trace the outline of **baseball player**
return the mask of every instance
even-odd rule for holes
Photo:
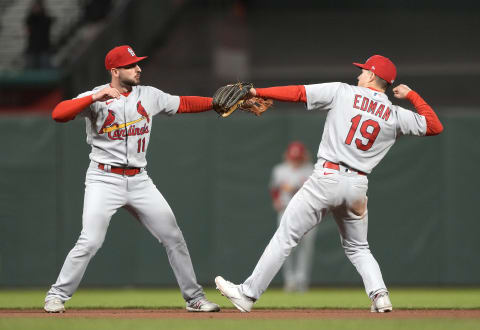
[[[189,113],[206,111],[212,109],[212,99],[207,97],[187,96],[173,96],[153,87],[140,85],[141,70],[138,63],[147,57],[137,57],[131,47],[126,45],[113,48],[105,57],[105,66],[111,77],[111,82],[79,95],[74,99],[60,102],[53,111],[52,116],[55,121],[66,122],[78,116],[85,118],[86,123],[87,143],[91,145],[90,164],[86,175],[82,230],[77,242],[67,256],[56,282],[46,294],[44,310],[48,312],[65,312],[64,302],[70,299],[78,287],[90,260],[102,245],[112,216],[119,208],[124,207],[146,227],[148,231],[164,245],[169,261],[182,293],[188,311],[201,312],[219,312],[219,306],[207,300],[202,288],[197,282],[187,246],[170,206],[149,177],[146,170],[146,154],[152,129],[152,117],[158,114],[171,116],[177,113]]]
[[[346,255],[355,267],[362,278],[366,292],[372,302],[371,312],[392,312],[392,305],[378,264],[371,253],[367,240],[368,222],[367,199],[368,175],[383,158],[398,138],[404,135],[425,136],[441,134],[443,127],[433,109],[414,91],[402,84],[392,89],[396,98],[409,100],[415,108],[416,113],[392,104],[385,93],[396,77],[396,67],[388,58],[375,54],[363,64],[353,63],[362,70],[356,86],[338,82],[320,84],[251,89],[250,94],[275,100],[305,103],[308,110],[328,111],[318,152],[318,159],[313,173],[287,206],[278,229],[269,243],[250,277],[242,284],[236,285],[218,276],[215,280],[218,289],[241,311],[249,312],[255,302],[267,288],[291,251],[306,234],[323,220],[328,212],[332,213],[338,226],[342,245]]]
[[[289,144],[284,154],[284,161],[273,168],[270,186],[273,205],[278,214],[277,218],[279,226],[286,207],[294,195],[302,186],[311,174],[313,170],[313,165],[309,159],[309,156],[304,144],[298,141],[294,141]],[[309,285],[313,253],[315,241],[316,227],[309,232],[292,252],[283,265],[284,289],[289,292],[302,292],[307,290]]]

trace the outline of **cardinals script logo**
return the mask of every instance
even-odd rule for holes
[[[142,106],[141,101],[138,101],[137,106],[137,112],[142,116],[134,121],[120,124],[115,123],[116,118],[114,111],[109,109],[107,117],[98,133],[101,134],[107,133],[109,139],[114,140],[123,140],[127,136],[143,135],[149,133],[148,123],[150,123],[150,119],[148,114],[144,107]],[[145,119],[148,121],[140,128],[133,125]]]

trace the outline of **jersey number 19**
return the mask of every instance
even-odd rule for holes
[[[380,131],[380,126],[377,121],[371,119],[367,119],[361,124],[360,128],[360,132],[363,137],[368,140],[366,144],[363,143],[364,141],[358,138],[354,140],[357,148],[363,151],[367,151],[371,148]],[[351,145],[356,131],[362,118],[362,115],[357,115],[350,120],[352,124],[346,139],[345,142],[347,145]]]

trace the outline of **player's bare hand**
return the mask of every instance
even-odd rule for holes
[[[108,86],[92,95],[92,98],[94,102],[99,101],[101,102],[109,100],[114,98],[119,99],[121,95],[121,93],[115,88],[113,88],[109,86]]]
[[[393,88],[394,97],[395,97],[399,99],[405,99],[409,91],[411,91],[411,90],[407,85],[401,84]]]
[[[250,88],[249,93],[251,96],[256,96],[256,92],[255,88],[251,87],[253,88]]]

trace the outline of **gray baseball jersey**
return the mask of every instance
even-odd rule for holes
[[[307,162],[297,168],[292,167],[288,162],[282,162],[274,167],[272,174],[270,185],[271,189],[279,189],[279,198],[284,208],[285,208],[291,199],[294,195],[301,187],[311,174],[313,171],[313,166],[311,162]]]
[[[338,82],[320,84],[306,85],[307,105],[307,110],[324,110],[328,111],[323,134],[317,156],[336,163],[342,163],[368,174],[383,158],[399,136],[404,135],[414,135],[421,136],[426,134],[426,121],[424,117],[412,111],[404,109],[391,103],[385,94],[374,90]]]
[[[286,260],[283,266],[284,289],[287,291],[304,291],[308,289],[310,283],[310,279],[315,243],[315,239],[317,230],[314,228],[302,238],[297,247],[293,252]],[[286,161],[275,166],[272,171],[272,175],[270,185],[271,189],[278,189],[279,194],[278,198],[283,208],[278,214],[277,224],[280,225],[283,214],[286,207],[290,201],[311,175],[313,171],[313,165],[309,160],[298,167],[294,167]]]
[[[323,110],[328,111],[314,172],[292,199],[285,210],[278,229],[270,241],[252,273],[240,287],[241,293],[258,300],[293,249],[306,234],[323,221],[326,215],[331,211],[336,221],[345,253],[362,278],[367,295],[372,299],[378,293],[387,292],[379,266],[372,254],[367,240],[368,228],[368,217],[367,200],[368,180],[367,176],[356,171],[351,171],[348,167],[368,173],[380,162],[400,135],[413,135],[422,136],[426,134],[426,118],[416,113],[391,104],[385,94],[371,89],[336,82],[305,86],[308,110]],[[339,170],[323,167],[326,160],[339,164]]]
[[[176,113],[180,102],[179,96],[174,96],[150,86],[134,86],[128,97],[123,95],[118,99],[113,99],[103,102],[94,102],[79,115],[86,118],[87,143],[93,147],[89,158],[96,162],[114,166],[147,167],[146,152],[148,147],[152,125],[152,117],[157,114],[172,115]],[[77,98],[83,97],[94,93],[108,86],[107,84],[95,88],[91,91],[80,94]]]
[[[92,148],[90,155],[91,162],[86,174],[84,205],[81,234],[72,250],[68,254],[56,282],[52,286],[47,294],[45,302],[57,298],[63,301],[69,300],[77,289],[82,279],[90,260],[103,244],[111,218],[119,208],[124,208],[149,230],[154,237],[165,247],[169,261],[184,298],[189,304],[204,299],[203,289],[197,282],[187,246],[172,210],[165,199],[149,177],[145,167],[147,163],[145,158],[152,127],[152,117],[159,113],[170,115],[176,114],[180,101],[180,97],[167,94],[153,87],[145,86],[134,86],[128,95],[102,102],[98,101],[83,110],[80,115],[86,119],[87,142]],[[111,171],[112,166],[142,168],[139,173],[132,176],[115,173]],[[77,97],[83,97],[94,93],[108,86],[103,85],[81,94]],[[99,167],[99,163],[110,166]]]

